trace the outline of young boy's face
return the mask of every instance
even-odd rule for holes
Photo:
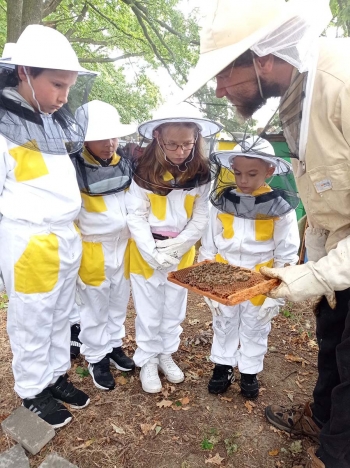
[[[117,148],[119,142],[117,137],[112,139],[100,140],[85,142],[85,146],[96,156],[102,159],[106,160],[111,158],[114,154]]]
[[[274,172],[275,168],[270,166],[269,163],[261,159],[241,156],[238,156],[233,159],[232,166],[235,176],[237,186],[241,191],[242,193],[251,194],[262,186],[267,178],[271,177]]]
[[[41,72],[38,76],[34,77],[30,74],[30,69],[28,66],[26,70],[35,93],[35,97],[39,104],[42,112],[51,114],[60,109],[67,101],[70,88],[75,84],[78,73],[71,71],[46,69]],[[20,66],[18,70],[20,81],[18,91],[35,110],[39,110],[28,82],[28,78],[24,72],[24,67]]]

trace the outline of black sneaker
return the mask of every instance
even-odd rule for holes
[[[233,367],[228,365],[215,364],[214,370],[213,371],[213,375],[209,382],[208,387],[209,393],[216,394],[220,394],[226,392],[233,381],[234,380]]]
[[[125,354],[121,346],[116,348],[113,348],[113,350],[111,353],[107,354],[107,357],[109,357],[111,363],[114,364],[117,369],[128,372],[129,371],[131,371],[135,369],[135,365],[134,361]]]
[[[49,388],[54,398],[62,402],[69,404],[69,406],[75,409],[81,409],[86,407],[90,402],[88,395],[82,391],[76,388],[68,379],[68,375],[66,374],[57,379],[57,381],[51,386]]]
[[[59,428],[64,426],[69,423],[72,419],[72,415],[65,406],[56,400],[54,398],[50,390],[50,388],[46,388],[39,394],[35,397],[30,399],[23,399],[23,406],[39,416],[41,418],[49,424],[55,428]]]
[[[113,390],[115,387],[115,381],[113,376],[110,370],[110,360],[106,355],[102,360],[98,362],[93,364],[89,363],[88,369],[93,379],[94,385],[98,388],[102,390]]]
[[[241,393],[245,398],[249,399],[253,399],[258,397],[259,393],[259,386],[256,374],[247,374],[241,373],[241,382],[240,380]]]
[[[80,325],[81,324],[75,324],[71,326],[71,334],[70,349],[70,353],[71,359],[76,359],[80,354],[80,348],[82,343],[79,338],[80,330],[81,332]]]

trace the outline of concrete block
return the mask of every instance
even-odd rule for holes
[[[30,411],[25,407],[21,406],[14,411],[10,416],[1,423],[3,431],[27,450],[34,455],[38,453],[55,435],[54,428],[34,413]]]
[[[0,468],[30,468],[29,460],[28,459],[23,448],[19,445],[17,445],[0,454]]]
[[[61,457],[55,453],[51,454],[45,458],[44,462],[38,467],[40,468],[79,468],[75,465],[74,465],[65,459]]]

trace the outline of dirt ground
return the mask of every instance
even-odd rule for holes
[[[302,468],[306,463],[306,449],[312,444],[311,440],[292,437],[272,427],[264,417],[264,406],[273,403],[289,405],[306,401],[311,398],[312,390],[317,374],[316,364],[317,350],[314,334],[314,319],[308,303],[288,304],[274,321],[269,340],[269,350],[265,359],[265,370],[259,375],[260,385],[260,397],[251,403],[240,396],[238,383],[234,383],[224,395],[215,396],[208,393],[207,388],[213,365],[208,359],[212,334],[209,310],[200,296],[190,294],[187,317],[183,324],[183,331],[180,348],[175,358],[187,376],[183,384],[169,386],[163,378],[163,393],[151,395],[142,391],[137,371],[132,375],[114,370],[117,386],[112,392],[101,392],[93,386],[90,376],[86,376],[86,364],[82,358],[73,363],[70,375],[73,382],[90,395],[91,403],[87,409],[73,411],[74,419],[67,427],[57,431],[54,439],[35,456],[29,456],[31,467],[37,467],[50,452],[56,452],[81,468],[208,468],[217,466],[247,468]],[[6,297],[0,295],[0,343],[2,354],[0,365],[0,420],[5,419],[22,401],[14,394],[11,367],[11,352],[6,332]],[[130,300],[127,317],[125,347],[130,356],[135,348],[134,333],[134,308]],[[0,429],[0,453],[14,444]]]

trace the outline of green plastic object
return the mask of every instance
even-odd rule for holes
[[[284,141],[272,141],[268,138],[270,142],[274,149],[277,156],[281,157],[287,161],[291,162],[289,149],[287,143]],[[286,185],[283,181],[279,176],[275,176],[271,184],[272,189],[275,184],[285,189],[287,189]],[[306,213],[303,205],[301,201],[300,201],[299,205],[296,209],[296,214],[298,220],[302,218]],[[295,191],[297,191],[296,186],[295,180],[293,174],[288,175],[288,181]]]

